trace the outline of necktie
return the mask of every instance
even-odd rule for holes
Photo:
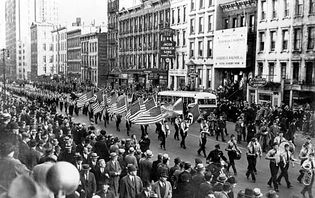
[[[289,152],[287,150],[287,162],[288,164],[290,159],[289,158]]]

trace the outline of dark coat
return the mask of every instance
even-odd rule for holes
[[[205,179],[203,174],[197,173],[192,177],[192,184],[194,189],[193,191],[194,193],[194,197],[197,197],[195,198],[199,197],[199,188],[202,183],[205,182]]]
[[[84,171],[82,171],[80,175],[80,179],[81,185],[79,187],[82,193],[82,190],[84,190],[84,195],[83,197],[87,198],[91,198],[96,191],[96,182],[95,177],[93,173],[89,172],[88,177],[86,180],[84,176]]]
[[[193,188],[191,184],[192,178],[191,174],[189,172],[185,171],[179,175],[178,182],[178,187],[179,197],[184,198],[189,198],[193,197]]]
[[[151,182],[151,177],[152,165],[152,161],[151,161],[148,159],[141,159],[139,163],[139,175],[143,182],[146,181]]]
[[[212,185],[206,182],[205,182],[201,184],[200,183],[199,190],[199,196],[196,198],[202,198],[206,197],[206,196],[210,190],[211,192],[213,188]]]
[[[29,156],[28,156],[26,164],[25,164],[28,168],[28,169],[32,170],[34,166],[38,164],[40,160],[41,156],[41,153],[40,152],[36,150],[30,149],[29,152]]]
[[[95,153],[97,153],[100,158],[100,159],[104,159],[106,162],[109,161],[109,153],[110,155],[108,147],[105,141],[99,141],[95,143],[94,148]]]
[[[106,169],[104,168],[103,174],[101,171],[99,167],[98,167],[95,172],[95,177],[97,185],[97,189],[100,189],[100,185],[105,183],[105,182],[109,180],[109,177],[106,176]]]
[[[99,191],[95,194],[101,197],[99,198],[115,198],[114,192],[110,190],[108,190],[105,194],[103,191]]]
[[[143,185],[141,180],[140,177],[136,176],[134,177],[135,179],[134,183],[131,181],[129,175],[127,175],[121,179],[120,184],[120,198],[136,198],[136,194],[137,196],[143,189]]]
[[[121,169],[120,165],[118,161],[116,161],[114,165],[112,161],[110,161],[106,163],[106,167],[105,169],[106,173],[108,173],[110,177],[110,187],[112,188],[116,195],[118,194],[119,180],[119,175],[120,175],[122,170]],[[120,174],[118,175],[114,174],[116,173]]]

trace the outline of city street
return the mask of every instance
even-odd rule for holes
[[[171,135],[167,138],[166,145],[166,151],[160,148],[159,143],[155,129],[155,125],[150,125],[148,130],[151,141],[150,149],[153,151],[154,155],[153,160],[156,160],[157,153],[166,153],[171,157],[170,166],[173,166],[173,161],[175,157],[179,157],[185,161],[189,161],[193,163],[196,157],[200,157],[205,164],[205,158],[197,155],[199,132],[199,124],[195,123],[190,127],[188,136],[186,142],[187,150],[180,148],[179,141],[173,140],[174,127],[170,125],[171,131]],[[262,158],[257,161],[257,174],[256,183],[252,183],[251,179],[247,180],[245,175],[247,167],[246,152],[244,146],[241,147],[242,157],[239,161],[236,161],[236,166],[238,173],[236,177],[238,182],[235,192],[248,187],[253,188],[257,187],[261,188],[262,192],[265,193],[269,190],[267,183],[270,176],[269,165],[269,161],[264,158],[265,153]],[[299,165],[295,165],[293,168],[291,163],[290,165],[289,172],[289,178],[293,188],[288,189],[283,178],[282,182],[282,186],[279,187],[279,191],[280,198],[285,197],[290,197],[295,194],[300,195],[303,185],[298,183],[296,179],[298,177]],[[121,131],[117,132],[115,128],[115,122],[111,120],[109,125],[105,129],[108,134],[112,134],[121,138],[128,138],[126,131],[124,119],[120,126]],[[226,143],[216,141],[212,136],[207,142],[207,154],[213,149],[215,144],[220,143],[221,147],[221,151],[225,149]],[[88,127],[90,123],[87,116],[82,115],[74,116],[73,121],[78,123],[86,123]],[[135,134],[139,140],[141,134],[140,125],[132,125],[130,134]],[[295,156],[297,158],[303,139],[301,135],[298,135],[297,142],[297,150]],[[228,121],[227,126],[229,135],[234,132],[234,123]],[[103,121],[95,126],[98,130],[103,128]],[[228,154],[224,151],[226,158]],[[311,141],[314,142],[314,137]],[[226,138],[227,141],[230,138]]]

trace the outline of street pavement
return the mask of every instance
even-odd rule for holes
[[[198,156],[197,151],[199,147],[199,124],[196,123],[189,127],[189,134],[186,140],[187,149],[180,148],[180,141],[174,140],[173,136],[174,132],[174,127],[170,125],[171,133],[166,142],[166,151],[160,148],[157,134],[155,132],[155,124],[150,125],[148,129],[149,137],[151,141],[150,150],[152,150],[154,154],[153,160],[156,160],[157,153],[167,153],[170,157],[170,167],[174,165],[173,160],[178,157],[185,161],[189,161],[194,165],[194,159],[198,157],[202,159],[205,165],[205,158],[201,156]],[[265,153],[262,158],[257,160],[257,168],[256,183],[251,182],[251,177],[248,181],[245,175],[247,168],[247,166],[245,143],[241,146],[242,156],[240,160],[235,161],[238,174],[236,177],[238,183],[234,192],[237,193],[240,189],[260,187],[264,195],[269,189],[267,183],[270,177],[269,165],[269,161],[265,159]],[[283,177],[282,184],[279,188],[279,192],[280,198],[285,197],[290,197],[294,195],[301,196],[300,192],[304,186],[297,182],[300,167],[297,163],[294,167],[290,163],[289,174],[289,179],[293,187],[289,189],[285,186],[287,185]],[[128,138],[125,125],[125,121],[124,119],[120,125],[120,132],[116,131],[115,122],[111,121],[107,128],[104,128],[103,121],[94,126],[98,129],[105,129],[108,134],[112,134],[120,138]],[[220,144],[226,158],[228,154],[224,150],[226,146],[225,142],[216,141],[214,137],[208,138],[206,147],[207,154],[214,149],[214,145]],[[298,159],[298,154],[305,138],[299,133],[297,136],[297,149],[295,154],[295,158]],[[77,123],[83,123],[90,124],[88,117],[81,115],[73,117],[73,121]],[[140,139],[141,135],[140,125],[132,125],[130,135],[135,134],[138,140]],[[230,122],[227,122],[227,129],[230,136],[234,132],[234,123]],[[312,140],[314,144],[314,137]],[[229,139],[227,136],[226,141]],[[232,171],[231,167],[230,171]]]

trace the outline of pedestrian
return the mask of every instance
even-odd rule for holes
[[[151,183],[152,180],[151,179],[152,163],[153,163],[151,159],[153,156],[153,155],[152,151],[148,150],[144,153],[145,155],[145,157],[140,159],[139,164],[139,175],[141,179],[144,183],[146,181],[150,183]]]
[[[247,153],[246,151],[248,165],[246,175],[247,179],[251,176],[253,182],[256,182],[255,171],[256,173],[256,161],[258,156],[262,157],[261,156],[260,149],[255,145],[256,141],[256,138],[252,138],[252,139],[248,145],[247,146]]]
[[[192,177],[190,173],[191,171],[191,163],[187,162],[184,165],[184,170],[183,172],[179,174],[178,179],[177,185],[178,191],[178,197],[185,198],[189,198],[193,197],[193,186],[191,185]]]
[[[180,115],[179,115],[175,118],[174,127],[175,130],[174,137],[175,140],[179,140],[179,134],[181,122]]]
[[[166,120],[162,120],[161,123],[161,130],[159,132],[159,140],[161,141],[160,146],[160,148],[166,150],[165,146],[166,142],[166,139],[169,134],[170,134],[170,130]]]
[[[131,164],[127,166],[127,168],[128,174],[121,179],[120,184],[120,191],[119,197],[122,198],[136,198],[136,196],[142,192],[143,188],[143,184],[140,178],[140,177],[137,176],[137,170],[135,166]]]
[[[308,140],[307,138],[307,141],[303,144],[299,154],[299,158],[301,161],[300,165],[302,165],[304,161],[308,159],[309,155],[312,151],[311,145],[309,141],[310,137]],[[305,171],[306,170],[302,169],[298,172],[300,172],[300,174],[297,179],[299,183],[302,183],[302,181],[301,181],[304,175]]]
[[[235,124],[235,131],[237,135],[237,143],[241,143],[243,134],[243,130],[245,130],[244,123],[243,119],[240,117],[238,117],[238,119],[236,123]],[[245,141],[245,137],[243,137],[244,139]]]
[[[126,123],[125,124],[126,126],[127,136],[130,136],[131,122],[130,121],[126,119]]]
[[[109,186],[108,182],[102,184],[100,185],[100,189],[97,193],[96,191],[96,195],[97,195],[101,198],[115,198],[115,196],[114,192],[110,189],[110,184]]]
[[[241,155],[241,152],[237,145],[237,141],[235,136],[233,133],[230,137],[230,139],[227,144],[227,148],[225,150],[227,151],[229,159],[229,163],[227,169],[228,172],[231,166],[234,172],[234,175],[237,175],[237,172],[235,164],[235,160],[240,159],[237,157]]]
[[[206,154],[206,150],[205,152],[207,140],[207,135],[211,136],[210,135],[210,133],[208,131],[206,126],[205,125],[200,133],[199,142],[199,148],[197,152],[198,155],[201,155],[201,152],[203,152],[205,158],[207,157]]]
[[[184,119],[181,123],[180,134],[182,139],[180,143],[180,147],[186,149],[186,147],[185,140],[188,134],[189,127],[188,120],[187,118],[185,121]]]
[[[269,187],[273,188],[272,187],[272,183],[273,184],[274,190],[277,192],[279,192],[277,180],[277,176],[279,169],[280,157],[280,153],[279,148],[277,143],[274,143],[272,149],[268,151],[265,158],[270,161],[270,165],[269,163],[270,168],[271,176],[268,182]]]
[[[205,175],[204,177],[205,172],[205,168],[203,164],[202,163],[198,163],[200,164],[197,164],[196,169],[196,175],[195,173],[192,177],[192,181],[191,181],[193,188],[194,197],[199,197],[199,188],[201,184],[205,182]]]
[[[255,137],[256,133],[256,125],[255,127],[254,122],[249,122],[247,126],[247,142],[248,144],[251,140],[251,139]]]
[[[117,160],[117,154],[116,152],[112,152],[110,155],[111,159],[106,163],[105,172],[107,172],[109,176],[109,179],[110,183],[109,183],[111,188],[114,192],[115,196],[118,196],[119,180],[119,178],[121,174],[122,170],[120,165],[118,161]]]
[[[146,135],[141,139],[140,139],[139,143],[140,147],[140,150],[144,153],[148,150],[150,149],[150,140],[148,134],[144,134]]]
[[[164,171],[160,173],[160,176],[159,181],[155,182],[152,186],[152,191],[156,194],[158,198],[172,198],[172,187],[170,182],[168,180],[167,182],[168,176],[168,175],[166,171]]]
[[[116,130],[119,131],[120,131],[120,127],[119,127],[121,122],[122,116],[119,114],[116,115],[116,121],[115,119],[116,123]]]
[[[226,124],[225,119],[224,121],[222,114],[219,118],[219,120],[217,122],[216,138],[217,142],[219,137],[221,134],[221,138],[222,142],[225,142],[224,135],[224,133],[226,129]]]
[[[80,196],[86,198],[92,198],[92,196],[94,196],[96,192],[97,186],[94,174],[91,171],[90,173],[90,168],[88,164],[83,164],[82,167],[82,171],[80,175],[80,184],[78,188],[80,193]]]
[[[211,151],[210,152],[206,159],[207,163],[212,163],[218,165],[222,166],[221,165],[221,160],[222,160],[227,163],[228,162],[226,157],[225,157],[223,153],[220,149],[220,145],[218,144],[216,144],[215,147],[215,149]]]
[[[280,161],[279,165],[281,172],[277,179],[278,184],[279,184],[280,186],[282,177],[284,177],[287,184],[287,188],[291,188],[292,186],[289,180],[288,169],[289,169],[290,161],[296,161],[293,157],[292,153],[290,151],[290,146],[289,144],[285,144],[284,147],[284,152],[283,150],[280,154]]]

